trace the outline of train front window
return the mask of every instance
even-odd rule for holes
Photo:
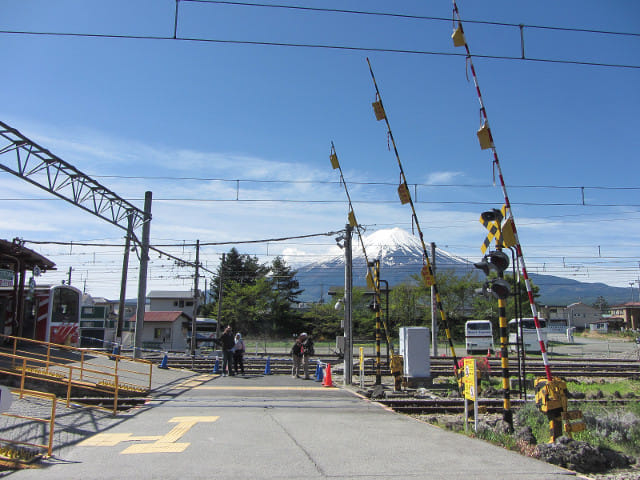
[[[78,318],[78,311],[77,311],[79,303],[78,293],[72,290],[64,289],[55,289],[53,293],[52,318],[51,322],[75,322]]]

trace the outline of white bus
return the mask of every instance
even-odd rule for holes
[[[522,342],[525,352],[540,353],[541,350],[535,325],[534,318],[522,318]],[[519,341],[520,334],[519,323],[517,319],[513,319],[508,323],[509,333],[509,343],[512,351],[517,351],[517,346],[516,345]],[[545,346],[546,351],[548,343],[547,336],[547,324],[545,319],[539,317],[540,330],[541,338]]]
[[[485,354],[494,351],[493,335],[491,322],[488,320],[470,320],[465,323],[465,333],[466,353],[470,355],[476,352]]]

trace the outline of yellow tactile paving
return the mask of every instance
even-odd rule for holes
[[[213,422],[218,420],[220,416],[184,416],[182,417],[174,417],[167,422],[172,423],[177,423],[168,433],[162,436],[135,436],[131,433],[105,433],[96,435],[80,443],[81,446],[115,446],[122,442],[140,441],[144,442],[148,441],[154,443],[143,443],[130,446],[120,453],[123,454],[158,453],[179,453],[184,451],[191,443],[177,443],[177,441],[189,431],[194,426],[198,423]]]

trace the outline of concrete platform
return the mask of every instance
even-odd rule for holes
[[[197,479],[359,479],[428,479],[437,480],[556,479],[574,476],[572,472],[457,434],[428,425],[406,416],[394,413],[343,388],[327,388],[314,381],[295,379],[285,375],[242,377],[220,377],[216,375],[194,375],[190,372],[168,370],[154,373],[155,395],[148,404],[110,423],[105,419],[100,429],[65,447],[40,469],[17,471],[10,476],[17,479]],[[161,377],[168,381],[160,387]]]

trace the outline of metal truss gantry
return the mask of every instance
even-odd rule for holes
[[[131,214],[133,230],[144,225],[145,217],[144,212],[122,198],[60,158],[23,135],[19,131],[0,121],[0,168],[24,180],[125,230],[129,229],[129,218]],[[15,163],[6,160],[14,153]]]

